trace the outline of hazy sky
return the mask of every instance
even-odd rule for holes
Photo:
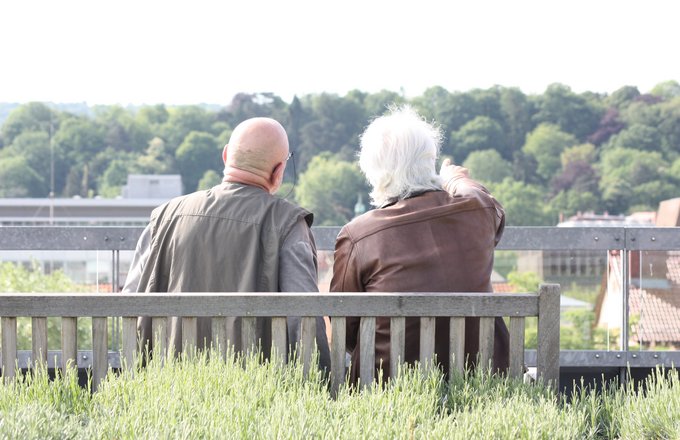
[[[624,85],[636,85],[644,93],[661,81],[680,80],[680,1],[540,0],[448,0],[377,1],[367,0],[236,1],[58,0],[1,0],[0,5],[0,102],[52,101],[97,104],[159,103],[176,104],[208,103],[227,104],[236,92],[274,92],[288,101],[294,96],[325,91],[343,94],[354,88],[373,93],[382,89],[401,91],[410,97],[419,95],[429,86],[440,85],[454,92],[496,85],[515,86],[527,93],[542,93],[549,83],[562,82],[579,91],[611,92]]]

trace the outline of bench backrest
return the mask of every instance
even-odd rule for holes
[[[151,316],[154,334],[158,335],[162,350],[167,348],[167,316],[182,316],[183,351],[190,352],[197,343],[196,317],[213,316],[213,341],[228,341],[226,317],[242,316],[242,347],[256,347],[255,318],[263,316],[272,317],[272,347],[283,360],[287,359],[286,316],[300,316],[303,310],[300,344],[305,372],[309,370],[315,331],[315,316],[329,316],[331,320],[331,386],[335,391],[345,379],[345,317],[352,316],[362,317],[360,327],[362,346],[360,357],[362,384],[370,384],[374,379],[375,333],[375,316],[391,317],[391,374],[396,374],[398,360],[404,358],[404,317],[420,317],[420,361],[423,366],[430,365],[434,355],[435,317],[446,317],[450,319],[449,351],[452,355],[451,370],[463,371],[465,328],[465,317],[480,317],[480,363],[487,366],[493,354],[494,332],[494,317],[509,317],[510,345],[510,377],[520,377],[524,371],[524,339],[525,317],[538,316],[537,375],[546,382],[558,388],[559,370],[559,354],[560,288],[557,284],[540,285],[538,294],[424,293],[200,293],[164,294],[16,294],[0,293],[0,309],[2,340],[2,375],[7,378],[14,377],[17,358],[17,317],[32,317],[32,362],[47,362],[47,317],[62,317],[61,352],[61,367],[77,364],[77,318],[92,317],[92,366],[94,387],[98,386],[110,368],[108,346],[108,318],[122,317],[122,348],[119,354],[128,368],[132,368],[138,355],[137,332],[137,316]],[[219,344],[220,349],[225,352],[225,344]]]

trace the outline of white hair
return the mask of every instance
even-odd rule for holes
[[[360,138],[359,166],[372,187],[371,204],[375,206],[381,206],[387,203],[407,198],[418,192],[442,189],[441,179],[436,172],[435,163],[439,154],[442,138],[440,129],[429,123],[408,106],[403,106],[398,108],[392,108],[389,113],[374,120],[366,129]]]

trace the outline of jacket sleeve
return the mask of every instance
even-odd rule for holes
[[[340,232],[336,241],[334,257],[333,274],[330,289],[331,292],[364,292],[365,290],[361,280],[360,268],[357,257],[357,249],[347,228],[343,227]],[[347,317],[346,322],[346,347],[348,351],[353,351],[356,345],[360,320],[358,317]]]
[[[480,183],[470,178],[464,173],[459,173],[443,185],[444,189],[452,196],[475,197],[492,203],[495,211],[495,245],[497,245],[502,237],[505,225],[505,212],[503,207],[493,195]]]

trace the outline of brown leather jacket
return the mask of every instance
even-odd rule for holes
[[[462,175],[446,184],[446,191],[430,191],[366,213],[343,227],[337,239],[331,291],[338,292],[492,292],[490,277],[492,272],[494,249],[501,237],[504,227],[504,210],[483,186]],[[376,370],[381,364],[384,376],[389,376],[390,317],[378,317],[376,324]],[[447,318],[438,318],[436,322],[435,347],[437,359],[445,373],[449,371],[449,323]],[[509,332],[501,318],[496,318],[494,367],[503,369],[508,367]],[[360,344],[358,335],[359,318],[347,318],[347,349],[351,354],[351,376],[354,381],[358,379]],[[419,354],[419,318],[407,318],[405,360],[409,362],[417,361]],[[478,350],[479,318],[467,318],[466,323],[465,353],[473,360]]]

